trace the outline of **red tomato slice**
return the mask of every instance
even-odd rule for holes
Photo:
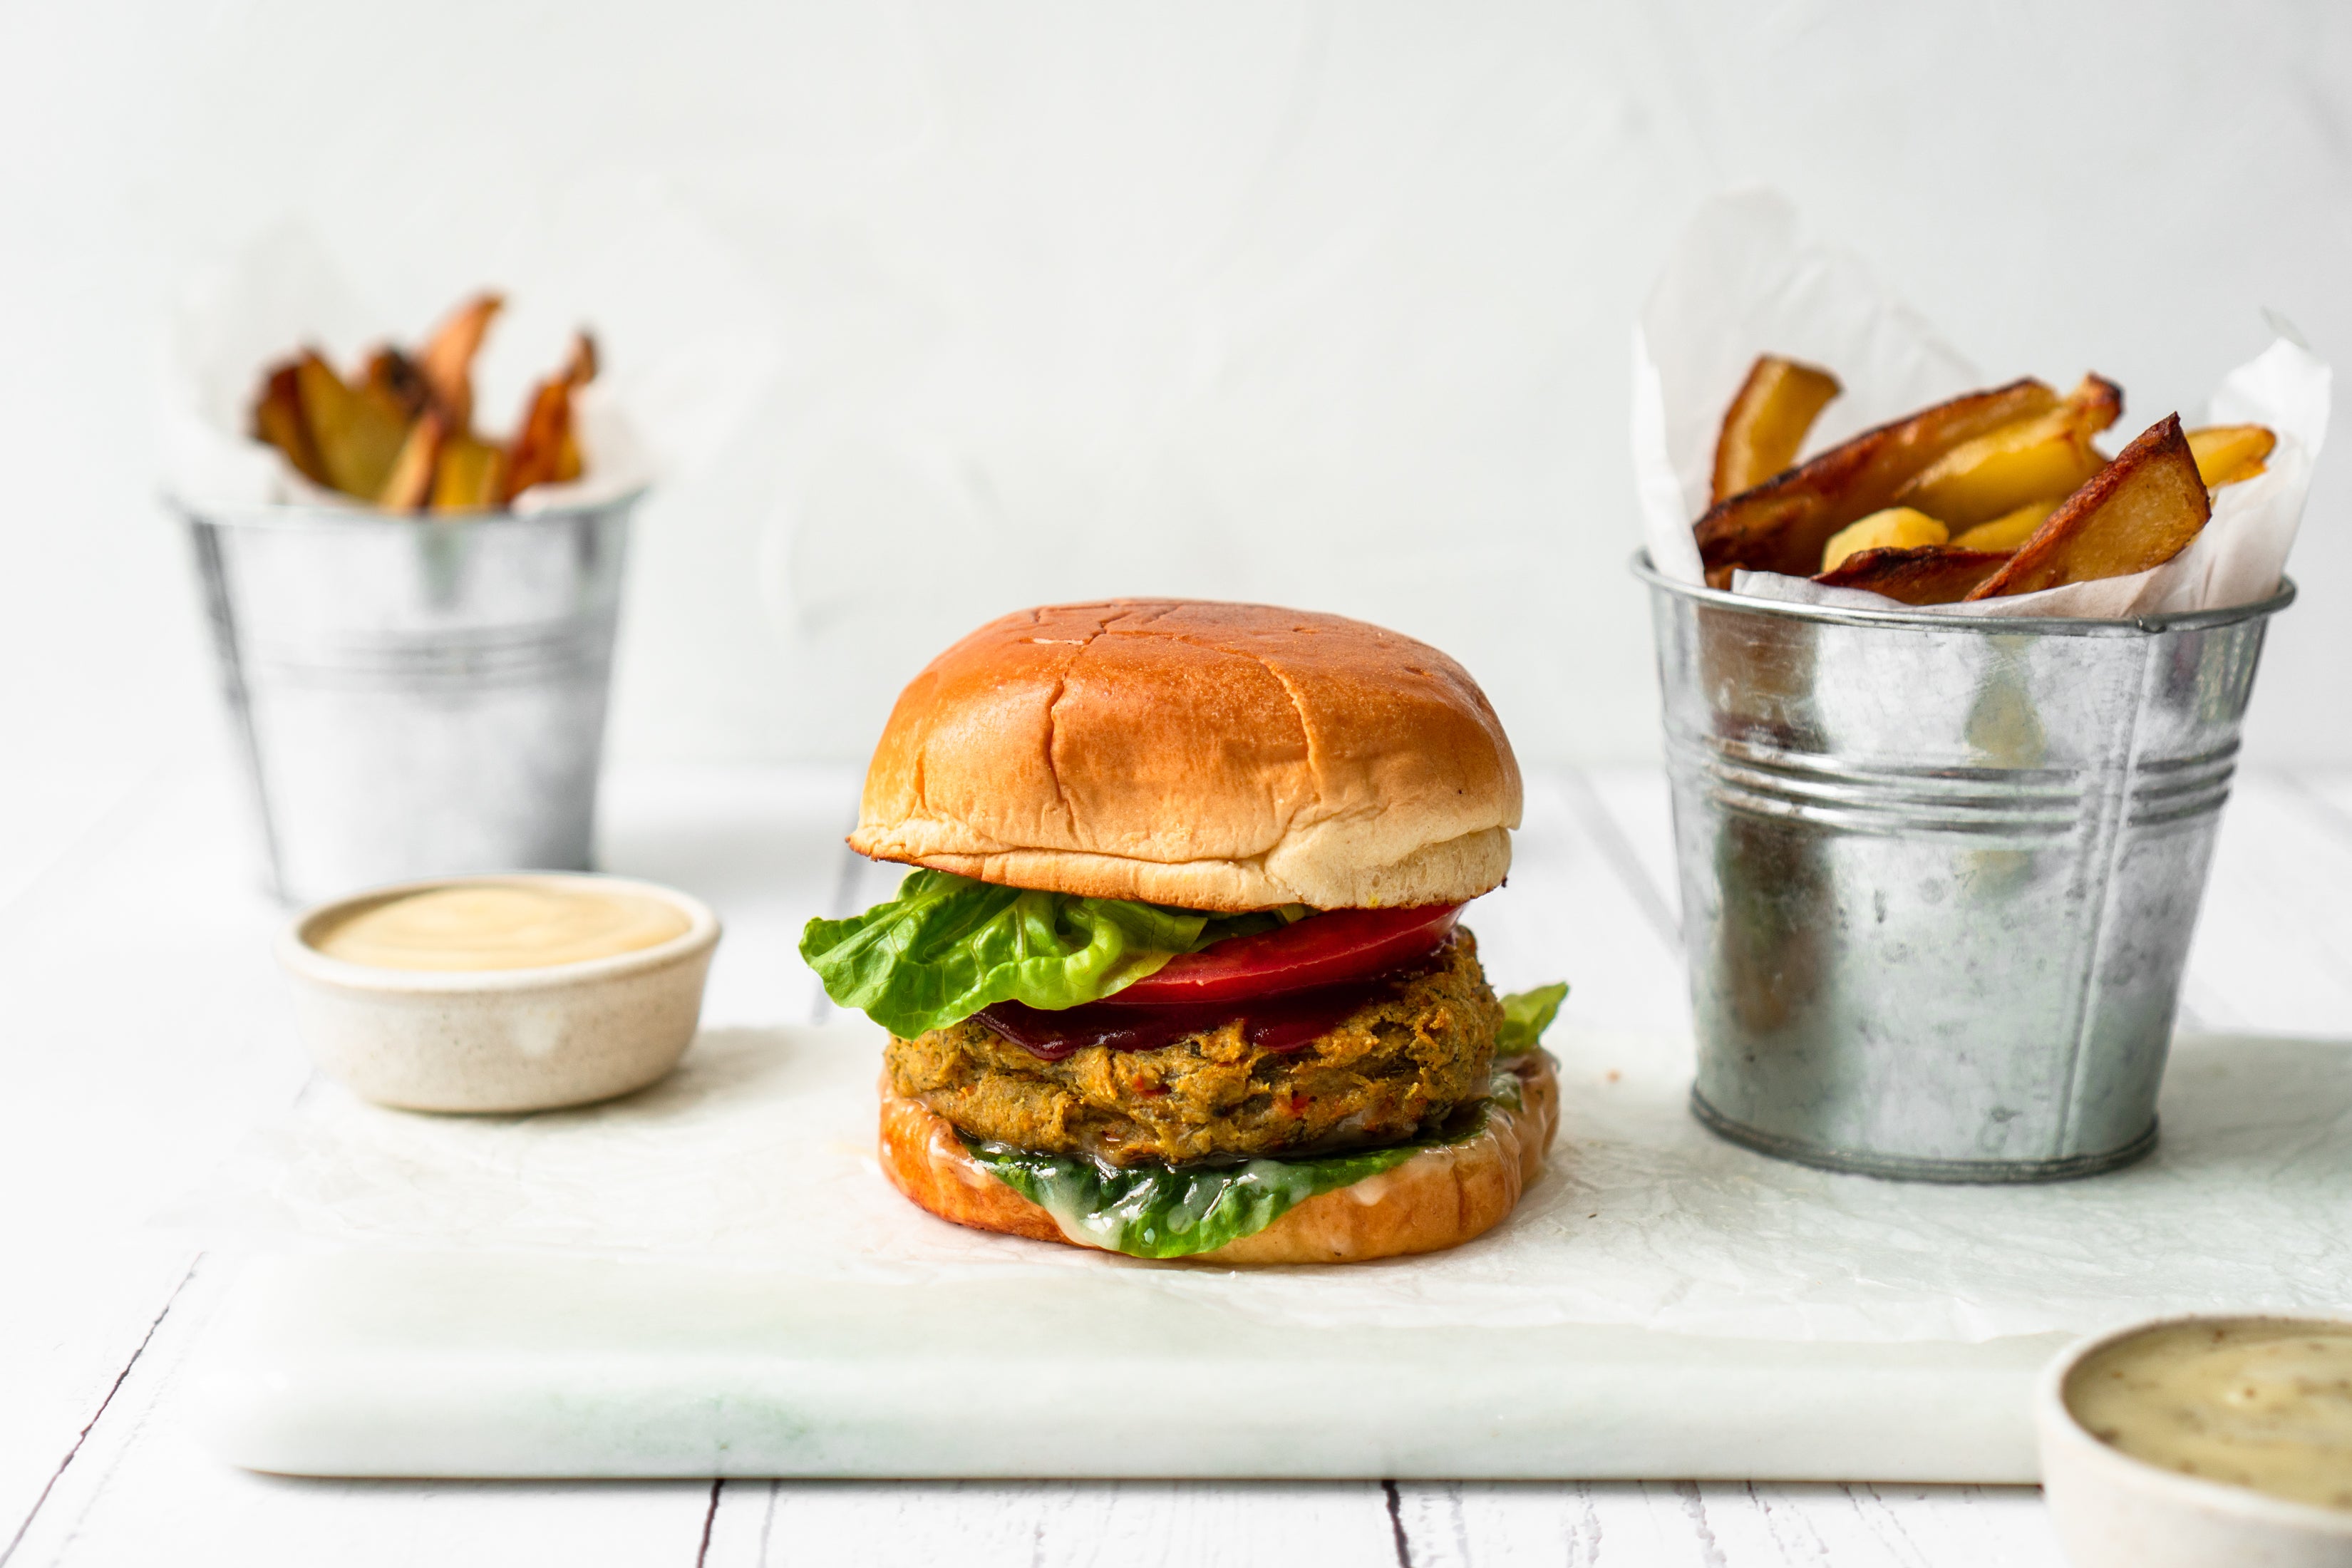
[[[1178,956],[1155,973],[1102,1000],[1099,1005],[1173,1006],[1244,1000],[1368,978],[1422,956],[1442,943],[1456,924],[1460,904],[1384,910],[1346,910],[1325,912],[1276,931],[1226,940],[1199,952]]]

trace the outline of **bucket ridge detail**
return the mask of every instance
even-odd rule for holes
[[[2074,832],[2087,821],[2086,804],[2104,793],[2105,769],[2019,769],[1872,765],[1743,739],[1670,737],[1669,751],[1706,777],[1712,797],[1728,809],[1801,821],[1847,833],[1932,834],[2051,838]],[[2240,745],[2234,738],[2199,754],[2140,763],[2126,796],[2126,824],[2136,827],[2172,823],[2215,812],[2226,802]]]

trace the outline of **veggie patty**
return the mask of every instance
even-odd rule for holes
[[[893,1036],[885,1057],[894,1091],[918,1100],[965,1134],[1039,1152],[1088,1156],[1121,1167],[1153,1159],[1175,1164],[1373,1146],[1406,1140],[1485,1094],[1503,1012],[1476,962],[1475,939],[1457,931],[1427,968],[1370,1000],[1303,1048],[1277,1051],[1249,1045],[1237,1020],[1150,1050],[1120,1051],[1096,1045],[1049,1063],[971,1018],[909,1040]]]

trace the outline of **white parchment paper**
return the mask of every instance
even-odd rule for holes
[[[1036,1282],[1043,1321],[1072,1271],[1122,1269],[1174,1296],[1200,1295],[1289,1326],[1495,1326],[1585,1323],[1770,1339],[1967,1341],[2052,1331],[2086,1331],[2131,1316],[2192,1309],[2336,1310],[2351,1305],[2352,1044],[2221,1038],[2184,1041],[2165,1080],[2160,1148],[2142,1165],[2089,1181],[2026,1187],[1942,1187],[1832,1174],[1766,1159],[1716,1140],[1685,1109],[1693,1067],[1686,1041],[1557,1030],[1565,1115],[1552,1168],[1498,1231],[1449,1253],[1341,1268],[1246,1270],[1150,1263],[964,1230],[919,1212],[888,1187],[872,1156],[880,1033],[860,1019],[819,1029],[708,1031],[669,1081],[606,1107],[507,1119],[422,1116],[373,1107],[320,1080],[286,1124],[248,1145],[179,1218],[217,1243],[479,1249],[733,1263],[827,1278],[953,1284],[983,1277]]]
[[[1848,255],[1801,240],[1796,210],[1778,194],[1748,190],[1714,198],[1699,210],[1660,277],[1634,333],[1632,427],[1637,491],[1650,558],[1665,576],[1692,584],[1703,581],[1692,524],[1707,509],[1715,446],[1723,414],[1759,353],[1774,353],[1819,364],[1838,375],[1844,391],[1825,410],[1803,454],[1809,457],[1866,429],[1973,389],[2008,382],[2023,371],[1981,374]],[[2315,462],[2324,444],[2330,403],[2331,368],[2285,334],[2225,377],[2202,410],[2180,408],[2186,424],[2263,423],[2279,436],[2265,474],[2217,491],[2210,521],[2178,557],[2147,572],[1982,602],[1924,607],[1922,613],[1977,616],[2124,617],[2254,603],[2275,591],[2302,516]],[[1780,600],[1887,610],[1895,602],[1862,590],[1822,588],[1803,579],[1745,571],[1734,574],[1733,591]],[[2119,444],[2171,411],[2126,388],[2126,414],[2105,439]]]
[[[482,362],[495,368],[526,351],[544,361],[528,367],[530,380],[554,372],[564,351],[542,300],[576,312],[562,328],[585,327],[599,339],[600,374],[573,401],[584,474],[571,484],[534,486],[513,503],[520,514],[591,504],[636,490],[739,426],[772,362],[757,298],[659,206],[624,215],[633,243],[581,245],[560,216],[540,225],[541,244],[526,248],[522,265],[479,280],[506,286],[509,307],[492,325]],[[364,503],[307,481],[276,450],[249,434],[251,403],[266,368],[306,346],[320,348],[347,378],[356,374],[362,349],[391,340],[417,347],[436,322],[401,319],[362,300],[321,244],[304,227],[290,225],[259,236],[234,261],[189,286],[178,304],[160,376],[157,415],[167,489],[190,505],[221,507],[293,503],[361,509]],[[482,386],[476,415],[488,435],[505,440],[520,413],[521,387]]]

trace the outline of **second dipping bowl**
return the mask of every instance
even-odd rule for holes
[[[320,1066],[366,1099],[403,1109],[467,1112],[518,1112],[587,1103],[642,1089],[670,1071],[695,1037],[709,965],[721,931],[717,916],[703,901],[654,883],[586,874],[543,873],[442,879],[381,888],[306,910],[280,931],[276,955],[292,983],[298,1032]],[[373,908],[435,889],[499,888],[628,895],[667,905],[685,919],[685,930],[654,944],[589,960],[532,967],[427,969],[376,966],[331,956],[313,944],[324,932]]]

